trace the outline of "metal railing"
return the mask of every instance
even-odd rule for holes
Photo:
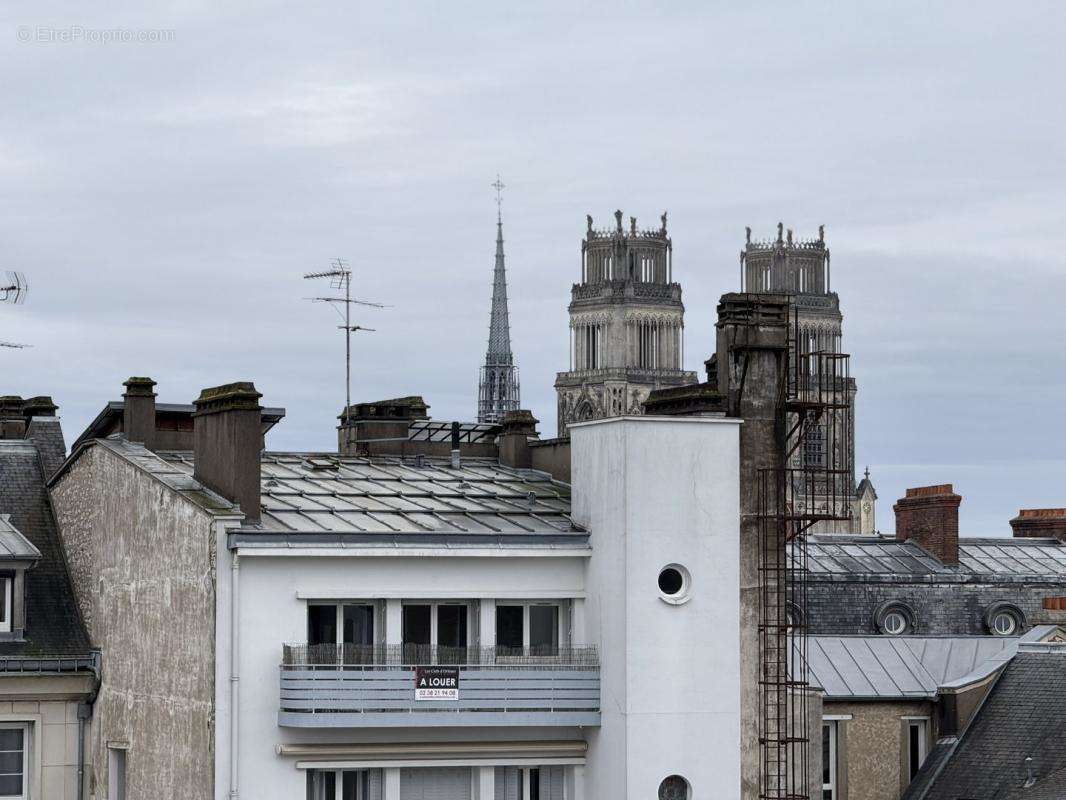
[[[557,666],[572,667],[599,667],[598,651],[595,646],[567,646],[505,647],[501,646],[455,647],[410,644],[394,645],[318,644],[286,644],[283,648],[282,667],[355,666],[494,665],[520,666],[525,665],[543,667]]]
[[[355,728],[401,726],[595,726],[600,724],[600,667],[595,647],[533,648],[482,647],[461,648],[391,645],[285,645],[280,670],[278,724],[284,727],[323,728]],[[421,698],[416,693],[416,680],[424,667],[441,667],[455,674],[456,695],[448,698]]]

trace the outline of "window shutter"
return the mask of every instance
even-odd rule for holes
[[[400,800],[471,800],[472,788],[471,768],[403,768],[401,772],[401,783]]]
[[[547,768],[542,768],[541,771],[542,778],[541,783],[541,800],[545,800],[544,794],[546,788],[548,793],[546,800],[564,800],[565,767],[559,766],[554,766]]]
[[[383,800],[383,775],[381,769],[370,769],[368,777],[368,796],[367,800]]]
[[[520,800],[521,786],[521,774],[519,769],[515,767],[497,767],[495,777],[495,800]]]

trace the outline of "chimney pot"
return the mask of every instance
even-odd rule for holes
[[[460,431],[460,425],[458,421],[453,421],[451,425],[451,467],[458,470],[461,466]]]
[[[156,428],[156,395],[154,391],[155,381],[148,377],[133,377],[124,382],[123,431],[127,441],[142,443],[147,449],[154,449]]]
[[[896,538],[901,541],[911,540],[945,564],[953,565],[958,564],[958,510],[963,498],[954,492],[952,483],[932,486],[908,488],[904,496],[893,507],[896,517]]]
[[[194,478],[239,506],[247,522],[258,523],[261,515],[261,493],[262,408],[259,402],[261,395],[251,382],[237,382],[203,390],[194,403]]]

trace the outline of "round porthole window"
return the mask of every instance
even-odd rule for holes
[[[988,629],[992,634],[1000,636],[1014,636],[1019,634],[1024,626],[1024,615],[1018,607],[1010,603],[1000,602],[993,605],[987,612],[985,621]]]
[[[881,634],[892,636],[898,636],[915,633],[917,628],[917,618],[913,609],[905,603],[900,601],[889,601],[878,608],[874,618],[875,626]]]
[[[902,612],[895,610],[890,610],[883,618],[883,626],[886,634],[893,635],[901,635],[906,631],[907,625],[907,620]]]
[[[660,571],[658,578],[658,586],[661,598],[665,601],[672,604],[680,604],[686,601],[689,597],[691,579],[688,570],[679,564],[669,564]]]
[[[690,800],[691,796],[691,789],[687,780],[679,775],[671,775],[663,780],[660,785],[658,793],[658,800]]]
[[[1017,629],[1017,622],[1013,615],[1005,611],[1000,611],[993,617],[992,624],[993,632],[998,635],[1007,636],[1014,634]]]

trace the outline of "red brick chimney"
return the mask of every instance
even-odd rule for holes
[[[893,507],[896,517],[896,538],[901,541],[911,540],[946,564],[958,564],[958,510],[963,498],[955,493],[951,484],[906,489],[906,496],[900,499]]]
[[[1041,509],[1021,509],[1017,517],[1010,520],[1014,537],[1052,537],[1066,542],[1066,508],[1045,508]]]
[[[261,514],[261,452],[263,445],[261,395],[251,382],[238,382],[203,390],[194,404],[194,478],[232,502],[238,504],[248,523],[259,522]]]

